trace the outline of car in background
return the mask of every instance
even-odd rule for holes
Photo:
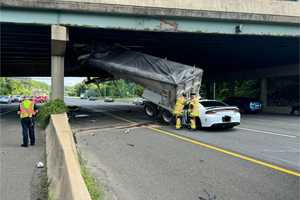
[[[43,103],[43,98],[40,96],[37,96],[33,97],[33,100],[35,104],[39,103]]]
[[[90,101],[96,101],[97,99],[97,97],[91,96],[87,99]]]
[[[0,99],[0,103],[9,104],[13,103],[12,102],[12,100],[10,96],[1,96]]]
[[[238,108],[234,106],[230,106],[223,102],[214,100],[200,100],[199,115],[199,119],[197,119],[197,128],[207,127],[208,128],[232,128],[240,124],[240,120],[241,116]]]
[[[110,97],[106,97],[104,100],[104,102],[114,102],[114,99]]]
[[[41,96],[43,102],[47,102],[49,99],[49,98],[46,94],[45,96]]]
[[[133,104],[136,105],[144,105],[145,103],[145,99],[143,98],[137,98],[133,100]]]
[[[83,93],[81,94],[80,95],[80,99],[88,99],[87,95]]]
[[[22,101],[22,97],[19,95],[15,95],[11,97],[11,101],[14,102],[20,103]]]
[[[255,98],[243,97],[228,97],[224,99],[224,102],[229,105],[233,106],[237,106],[240,110],[241,113],[258,113],[262,111],[262,102],[259,100]]]

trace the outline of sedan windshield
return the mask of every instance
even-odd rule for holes
[[[220,107],[227,106],[225,103],[217,101],[201,101],[203,102],[199,102],[205,107],[219,107],[222,106]]]

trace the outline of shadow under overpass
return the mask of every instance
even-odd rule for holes
[[[65,63],[65,76],[94,76],[103,75],[104,72],[95,72],[78,65],[74,53],[74,47],[84,44],[90,44],[96,42],[103,42],[111,44],[118,44],[133,50],[149,54],[155,56],[190,65],[194,65],[203,69],[205,79],[248,79],[256,78],[260,75],[264,77],[287,75],[299,75],[299,38],[295,37],[254,36],[248,35],[200,34],[202,33],[183,33],[136,31],[69,27],[69,41],[67,47]],[[3,23],[1,25],[1,76],[51,76],[51,30],[50,26],[27,25]]]

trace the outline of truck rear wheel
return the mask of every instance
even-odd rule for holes
[[[154,117],[156,116],[158,111],[155,105],[147,103],[146,105],[145,103],[145,107],[144,107],[146,115],[150,117]]]
[[[174,118],[171,112],[167,110],[163,110],[161,114],[162,121],[165,123],[170,124],[171,124]]]

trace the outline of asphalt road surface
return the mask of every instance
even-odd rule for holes
[[[144,115],[142,107],[123,102],[107,103],[100,101],[91,102],[87,100],[73,99],[66,99],[67,104],[80,105],[81,109],[70,121],[77,138],[79,150],[87,162],[88,167],[103,186],[109,197],[113,199],[137,200],[144,199],[170,199],[213,200],[217,199],[244,200],[250,199],[275,200],[299,200],[299,171],[300,167],[299,158],[299,117],[279,115],[249,115],[243,116],[241,125],[231,130],[204,130],[192,132],[188,130],[177,131],[171,126],[166,126],[148,118]]]
[[[44,162],[45,158],[45,150],[44,131],[36,127],[35,131],[36,141],[36,145],[27,148],[19,147],[22,141],[20,121],[16,113],[18,104],[0,104],[0,200],[39,200],[37,199],[43,200],[47,198],[47,190],[44,188],[47,186],[46,173],[46,168],[37,168],[36,163],[40,161]]]

